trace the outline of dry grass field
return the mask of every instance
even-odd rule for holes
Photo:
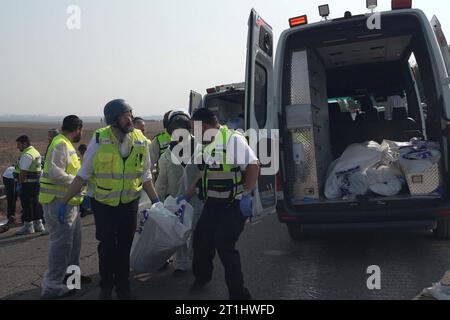
[[[47,137],[47,131],[51,128],[60,128],[62,124],[53,123],[13,122],[4,122],[0,124],[0,175],[2,175],[5,169],[9,166],[15,163],[19,155],[19,151],[17,150],[15,141],[19,136],[24,134],[29,136],[33,146],[37,148],[40,153],[44,155],[48,144]],[[157,134],[162,131],[162,121],[146,121],[146,136],[152,138]],[[92,136],[94,131],[103,125],[99,123],[86,123],[84,127],[84,135],[81,143],[87,144]],[[0,214],[2,213],[4,204],[0,202]]]

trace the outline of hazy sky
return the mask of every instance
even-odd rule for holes
[[[189,93],[191,89],[204,93],[206,88],[219,84],[244,81],[245,59],[248,15],[253,6],[274,29],[275,38],[288,27],[288,18],[307,13],[311,23],[320,19],[317,6],[327,2],[315,0],[229,0],[225,1],[211,0],[53,0],[0,0],[0,114],[36,114],[59,115],[74,114],[95,116],[100,115],[106,102],[114,98],[123,97],[130,102],[138,115],[159,115],[174,107],[187,108]],[[413,0],[413,6],[422,9],[430,18],[437,13],[446,31],[450,30],[450,2],[443,0]],[[366,13],[365,0],[329,0],[332,17],[341,17],[347,9],[355,13]],[[81,30],[69,30],[66,24],[70,15],[65,11],[71,5],[77,5],[81,10]],[[391,0],[380,0],[378,10],[390,9]]]

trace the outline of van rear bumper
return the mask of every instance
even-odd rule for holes
[[[328,224],[301,224],[303,231],[339,231],[356,230],[360,231],[376,229],[393,229],[397,230],[399,229],[412,230],[416,229],[427,230],[435,229],[437,226],[437,220],[415,220],[413,221],[405,221],[383,222],[350,223]]]
[[[417,224],[426,224],[433,223],[442,219],[450,219],[450,204],[430,207],[424,207],[416,206],[408,208],[386,208],[375,210],[357,210],[335,211],[322,211],[318,210],[310,211],[305,210],[300,212],[294,212],[286,208],[284,201],[278,201],[277,206],[277,214],[278,218],[281,223],[296,223],[304,225],[336,225],[352,225],[356,226],[360,224],[362,228],[365,225],[371,225],[375,226],[379,224],[386,226],[390,225],[400,227],[408,224],[412,225]]]

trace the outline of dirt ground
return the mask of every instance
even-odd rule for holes
[[[60,128],[62,124],[54,123],[13,122],[0,122],[0,176],[9,165],[14,165],[19,155],[19,151],[17,150],[15,140],[20,136],[25,134],[29,137],[33,146],[44,156],[48,144],[47,137],[48,130],[52,128]],[[86,123],[84,126],[84,135],[80,144],[84,143],[87,144],[92,136],[95,130],[105,125],[104,124],[96,123]],[[162,121],[146,121],[146,136],[152,138],[157,134],[162,131]],[[5,211],[5,201],[0,201],[0,217]],[[77,148],[78,144],[74,146]]]

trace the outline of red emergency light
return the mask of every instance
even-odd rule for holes
[[[412,7],[412,0],[392,0],[392,10],[405,9],[411,9]]]
[[[294,27],[307,24],[308,22],[307,15],[304,15],[300,16],[292,18],[289,19],[289,24],[291,28]]]
[[[206,89],[207,94],[211,94],[216,92],[216,88],[210,88]]]

